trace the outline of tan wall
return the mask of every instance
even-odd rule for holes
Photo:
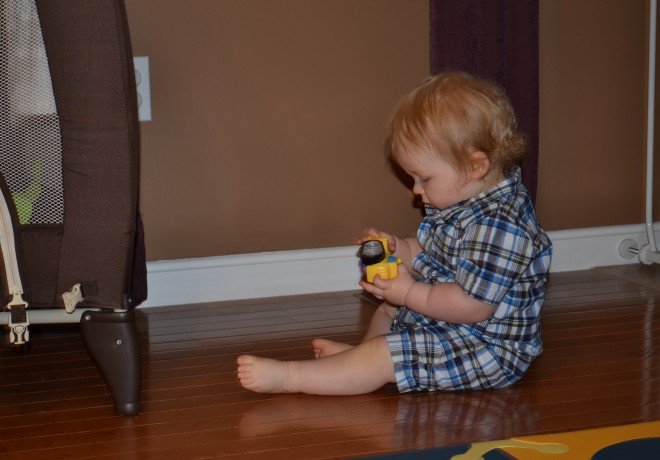
[[[537,209],[546,228],[559,229],[638,223],[644,220],[644,181],[646,102],[647,5],[643,1],[611,0],[541,0],[540,5],[540,155]]]
[[[153,121],[142,123],[142,168],[141,205],[147,233],[148,260],[170,259],[350,245],[362,228],[373,225],[404,235],[413,233],[420,213],[411,206],[411,194],[392,176],[381,154],[385,128],[391,109],[399,98],[428,73],[428,2],[424,0],[186,0],[126,0],[135,56],[150,56]],[[645,3],[626,0],[541,0],[541,142],[538,213],[547,230],[635,223],[643,221],[643,196]]]

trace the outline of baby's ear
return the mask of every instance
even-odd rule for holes
[[[480,151],[475,151],[469,155],[470,167],[470,173],[471,179],[476,180],[480,180],[484,178],[489,172],[490,166],[490,161],[488,157],[484,152]]]

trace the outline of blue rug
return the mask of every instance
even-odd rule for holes
[[[660,421],[554,434],[522,437],[507,440],[483,442],[456,446],[434,448],[426,450],[367,457],[361,457],[370,460],[575,460],[579,459],[590,460],[656,460],[660,459]]]

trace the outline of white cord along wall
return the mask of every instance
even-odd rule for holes
[[[639,246],[635,240],[627,239],[620,244],[619,251],[620,255],[625,258],[631,258],[636,255],[641,263],[648,265],[655,263],[660,264],[660,256],[654,232],[653,223],[654,143],[655,93],[656,47],[657,15],[657,0],[650,0],[650,14],[648,68],[647,99],[646,156],[646,185],[645,208],[645,223],[647,239],[647,243]]]

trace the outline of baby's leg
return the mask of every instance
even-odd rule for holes
[[[298,392],[321,395],[343,395],[368,393],[381,387],[387,383],[395,381],[393,364],[385,337],[379,336],[342,352],[318,359],[302,361],[279,361],[247,355],[238,356],[238,376],[242,386],[247,389],[262,393],[285,393]]]
[[[374,313],[371,320],[369,328],[363,340],[366,341],[378,336],[383,335],[390,331],[390,327],[397,309],[386,303],[382,303]],[[324,339],[313,339],[312,344],[315,358],[327,357],[337,353],[345,351],[353,347],[353,345]]]
[[[316,359],[330,356],[353,348],[353,345],[345,343],[332,341],[327,339],[322,339],[318,338],[312,340],[312,346],[314,350],[314,355]]]
[[[385,302],[377,308],[372,317],[369,328],[363,340],[365,341],[390,332],[390,328],[398,309]]]

